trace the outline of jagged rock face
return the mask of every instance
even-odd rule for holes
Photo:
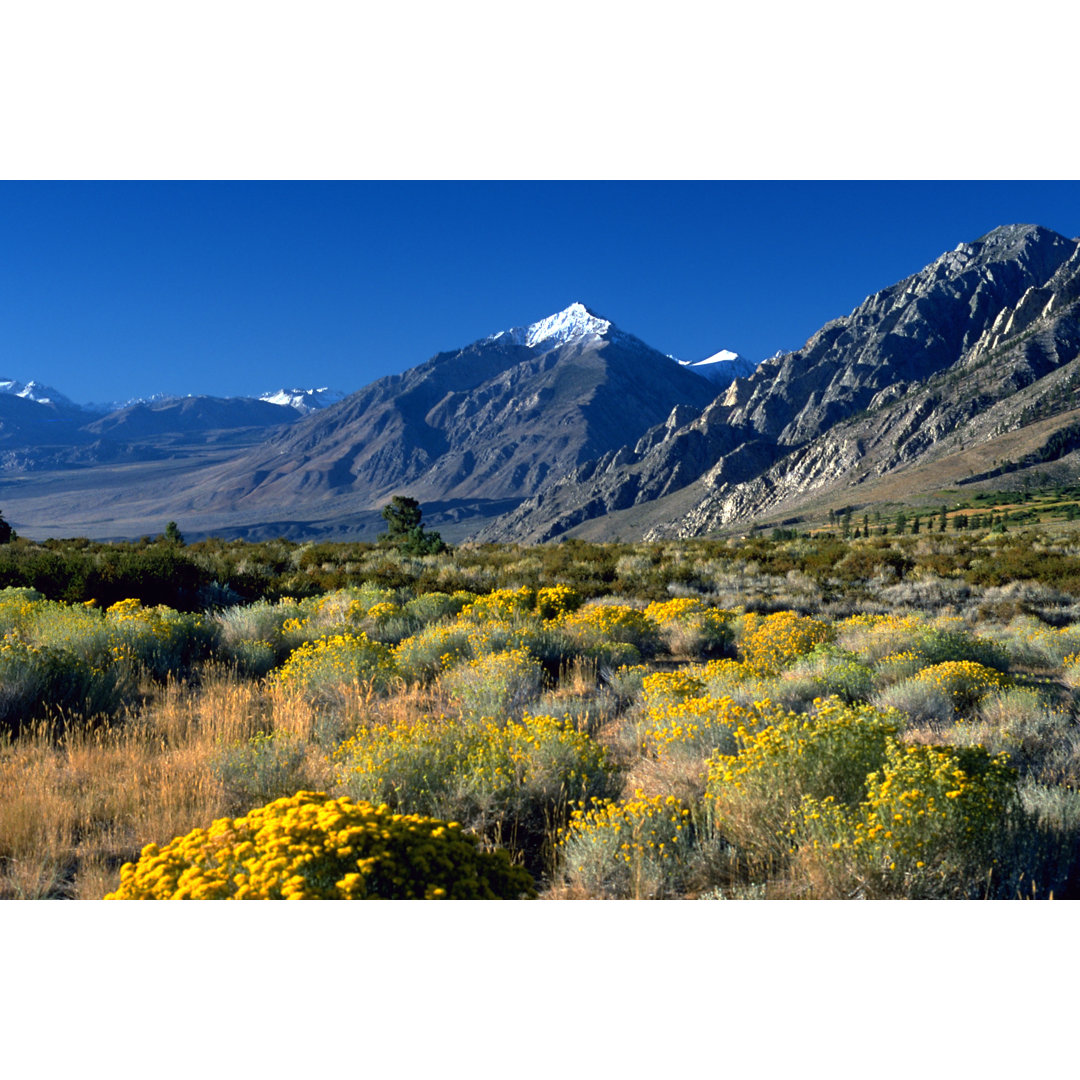
[[[845,417],[866,408],[879,391],[898,382],[922,379],[957,362],[992,326],[1002,310],[1016,305],[1027,290],[1045,284],[1076,250],[1077,244],[1041,227],[1009,226],[997,229],[981,239],[941,256],[919,273],[868,298],[848,316],[827,324],[799,350],[765,361],[751,382],[753,389],[748,401],[731,412],[729,424],[748,427],[788,448],[805,444]]]
[[[1005,399],[1075,357],[1070,305],[1076,298],[1080,244],[1038,226],[1004,226],[935,260],[916,275],[869,297],[849,315],[828,323],[799,350],[765,360],[749,378],[736,380],[721,397],[688,423],[651,433],[632,447],[590,463],[546,489],[481,534],[485,539],[549,539],[590,518],[651,500],[692,483],[702,487],[701,501],[685,520],[654,525],[652,534],[691,535],[754,515],[832,484],[847,483],[871,454],[873,475],[908,464],[1001,398]],[[997,372],[993,399],[988,397],[989,371],[966,397],[928,384],[942,373],[981,363],[1007,340],[1062,315],[1044,335],[1036,335]],[[851,418],[871,408],[880,418],[868,427],[851,424]],[[1019,423],[998,410],[995,425]]]
[[[960,484],[993,478],[1018,465],[1037,465],[1055,461],[1076,450],[1075,423],[1068,419],[1080,406],[1080,244],[1042,286],[1028,286],[1014,305],[1000,309],[980,335],[964,334],[970,345],[955,364],[925,379],[897,384],[875,396],[867,413],[836,425],[745,482],[731,484],[720,467],[702,477],[705,495],[681,521],[654,526],[649,535],[690,536],[781,508],[796,507],[810,496],[830,491],[849,494],[861,484],[918,464],[926,465],[971,448],[988,445],[1035,422],[1058,417],[1061,423],[1045,425],[1045,435],[1033,434],[1025,459],[954,478]]]
[[[712,400],[715,390],[706,380],[576,305],[531,327],[504,332],[454,352],[443,353],[404,374],[381,379],[334,406],[303,419],[215,477],[219,501],[253,505],[321,499],[348,493],[361,505],[375,506],[394,493],[406,493],[426,503],[462,500],[518,501],[536,491],[546,479],[611,451],[669,418],[673,408],[684,406],[695,414]]]

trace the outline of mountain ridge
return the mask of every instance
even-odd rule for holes
[[[1069,418],[1080,405],[1080,243],[1037,225],[1005,225],[957,246],[818,329],[804,345],[712,382],[697,366],[716,374],[739,356],[724,349],[693,365],[667,357],[578,301],[543,319],[437,354],[402,373],[385,376],[323,408],[282,424],[254,423],[255,413],[232,406],[235,424],[225,427],[213,399],[157,406],[74,425],[70,410],[0,394],[0,460],[14,479],[21,453],[41,478],[36,489],[0,480],[0,495],[22,533],[29,527],[19,507],[43,522],[67,521],[87,535],[161,518],[178,520],[189,537],[205,532],[371,537],[380,525],[378,507],[396,493],[419,498],[429,522],[455,540],[547,541],[568,535],[690,536],[871,498],[909,478],[912,487],[1020,481],[1035,469],[1063,477],[1080,471],[1080,422]],[[136,434],[137,423],[153,412],[175,422],[168,432]],[[246,398],[269,421],[283,405]],[[24,428],[36,438],[65,437],[36,447],[20,444]]]

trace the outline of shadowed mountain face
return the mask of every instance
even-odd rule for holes
[[[651,535],[695,535],[729,522],[744,521],[832,486],[850,484],[855,468],[870,479],[939,452],[946,437],[1000,401],[992,427],[998,434],[1020,425],[1026,400],[1012,395],[1076,359],[1078,242],[1036,226],[1004,226],[939,258],[920,272],[868,298],[848,316],[829,322],[800,349],[765,360],[748,379],[738,379],[701,414],[663,428],[550,484],[481,534],[482,539],[546,540],[603,515],[636,507],[634,530]],[[682,491],[674,517],[671,504],[655,501]]]
[[[380,379],[340,403],[295,424],[207,479],[216,490],[211,506],[239,505],[252,513],[259,507],[314,505],[346,500],[354,508],[377,508],[393,494],[407,494],[430,506],[468,501],[480,508],[511,505],[533,493],[546,479],[611,450],[666,419],[676,405],[698,411],[712,400],[716,387],[577,304],[540,324],[498,334],[453,352],[442,353],[403,374]]]

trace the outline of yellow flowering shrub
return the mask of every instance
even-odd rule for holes
[[[974,709],[986,695],[1009,684],[1011,680],[997,671],[971,661],[948,661],[923,668],[915,677],[916,682],[936,688],[952,700],[955,710],[959,713],[967,713]]]
[[[492,738],[497,737],[500,726],[490,719],[475,723],[455,717],[425,715],[419,718],[392,718],[369,723],[335,749],[332,756],[336,782],[352,797],[410,811],[462,817],[455,809],[460,777],[466,762]]]
[[[718,753],[709,760],[706,798],[713,818],[722,831],[737,843],[770,856],[786,851],[786,824],[805,794],[822,799],[831,795],[838,803],[855,804],[864,797],[868,775],[885,761],[887,744],[899,732],[899,716],[882,712],[867,705],[850,705],[837,698],[816,701],[812,714],[785,713],[774,709],[772,722],[756,731],[743,727],[733,733],[738,752],[731,754]]]
[[[868,776],[866,797],[856,806],[845,806],[830,798],[805,797],[789,828],[789,838],[834,879],[844,880],[848,892],[862,890],[874,895],[931,896],[965,894],[987,886],[994,871],[996,842],[1007,832],[1009,813],[1017,806],[1016,773],[1007,763],[1007,754],[992,756],[982,747],[904,746],[890,739],[884,764]]]
[[[565,614],[576,610],[581,606],[583,599],[574,589],[566,585],[560,584],[553,586],[540,588],[536,593],[535,607],[536,613],[544,620],[558,619]]]
[[[527,715],[503,725],[488,717],[478,721],[442,716],[426,716],[419,720],[390,720],[366,726],[335,750],[333,757],[337,782],[354,797],[387,804],[397,809],[454,817],[479,829],[524,843],[534,839],[563,814],[571,800],[611,795],[618,780],[606,750],[567,719]]]
[[[209,656],[216,642],[216,632],[201,614],[180,612],[163,605],[147,608],[141,606],[137,600],[124,600],[106,610],[106,622],[110,628],[110,641],[114,648],[134,658],[154,679],[163,680],[168,676],[186,673],[196,661]]]
[[[729,697],[692,696],[680,701],[648,705],[643,736],[643,751],[659,760],[675,751],[687,751],[704,756],[718,750],[724,753],[734,753],[737,747],[736,732],[752,730],[771,714],[767,706],[740,707]]]
[[[165,606],[146,608],[136,599],[123,600],[103,612],[94,605],[47,601],[31,590],[4,590],[0,595],[0,622],[7,624],[0,647],[0,721],[20,724],[28,719],[76,713],[84,717],[115,714],[135,694],[140,673],[162,680],[171,675],[186,675],[195,662],[209,656],[217,635],[198,614],[181,613]]]
[[[217,631],[217,653],[219,658],[235,666],[240,673],[255,678],[262,678],[275,666],[285,660],[292,651],[307,641],[323,635],[311,622],[319,600],[309,599],[301,601],[289,596],[275,602],[259,600],[249,604],[231,607],[214,614],[210,619]]]
[[[742,617],[739,651],[744,662],[760,674],[776,674],[788,667],[800,656],[809,652],[817,645],[833,640],[835,633],[833,627],[822,621],[788,611],[764,615],[748,613]]]
[[[678,598],[665,601],[652,602],[646,609],[645,616],[658,626],[669,651],[676,655],[695,656],[710,652],[716,652],[727,648],[734,639],[733,623],[734,613],[708,607],[700,600],[695,598]]]
[[[137,687],[130,666],[117,663],[95,666],[76,654],[61,648],[34,645],[22,640],[16,632],[9,632],[0,641],[0,731],[17,732],[27,721],[76,714],[89,718],[117,712],[134,694]]]
[[[890,653],[880,658],[874,666],[874,672],[875,682],[881,685],[889,685],[912,677],[929,664],[925,655],[910,649],[901,652]]]
[[[641,611],[624,605],[610,604],[590,604],[566,615],[562,621],[562,627],[570,638],[588,655],[597,654],[610,644],[620,644],[632,646],[643,656],[649,656],[655,653],[660,641],[659,628]],[[618,663],[633,663],[633,657]]]
[[[500,652],[483,654],[448,671],[442,682],[465,714],[474,716],[505,717],[517,711],[538,695],[543,685],[544,673],[541,664],[523,647]]]
[[[425,627],[416,634],[401,641],[394,650],[395,662],[402,677],[409,682],[428,683],[436,676],[449,669],[472,653],[471,631],[467,626],[455,624],[432,624]]]
[[[27,588],[10,586],[0,589],[0,635],[24,631],[43,598],[36,590]]]
[[[459,618],[481,623],[489,621],[512,620],[517,616],[531,614],[536,602],[536,591],[528,586],[523,586],[515,590],[509,589],[498,589],[484,596],[479,596],[460,612]]]
[[[369,684],[385,689],[396,674],[396,666],[392,649],[384,644],[370,640],[362,630],[320,639],[303,644],[293,652],[285,663],[273,673],[272,680],[283,687],[313,693],[328,691],[355,683]]]
[[[459,824],[417,815],[399,815],[385,807],[304,791],[259,808],[238,819],[217,819],[208,829],[196,829],[162,847],[146,845],[138,862],[122,866],[120,886],[105,899],[514,899],[535,896],[531,877],[523,868],[512,865],[506,851],[483,852]]]
[[[704,684],[696,669],[684,669],[673,671],[653,672],[643,677],[641,687],[642,698],[647,706],[652,707],[668,702],[678,702],[702,692]]]
[[[646,797],[638,790],[633,798],[621,801],[593,800],[574,809],[558,843],[558,860],[564,880],[591,896],[642,899],[675,894],[682,887],[695,850],[695,833],[689,808],[672,796]]]

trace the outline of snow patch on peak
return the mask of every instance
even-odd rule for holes
[[[714,382],[725,385],[737,377],[746,377],[754,371],[757,365],[731,350],[723,349],[698,362],[678,361],[682,366]]]
[[[528,326],[515,328],[492,335],[487,340],[523,345],[542,353],[547,352],[568,342],[592,336],[602,336],[612,328],[610,321],[597,317],[579,302],[574,302],[564,310]]]
[[[258,400],[282,406],[290,406],[305,414],[325,408],[342,400],[347,396],[343,391],[334,390],[327,387],[309,389],[295,388],[283,388],[276,391],[262,394]]]
[[[720,350],[720,351],[702,360],[691,365],[699,368],[715,363],[732,361],[740,359],[740,354],[729,350]]]
[[[52,388],[33,380],[25,384],[11,378],[0,378],[0,393],[8,394],[43,404],[56,404],[68,406],[73,406],[72,402],[64,395]]]

